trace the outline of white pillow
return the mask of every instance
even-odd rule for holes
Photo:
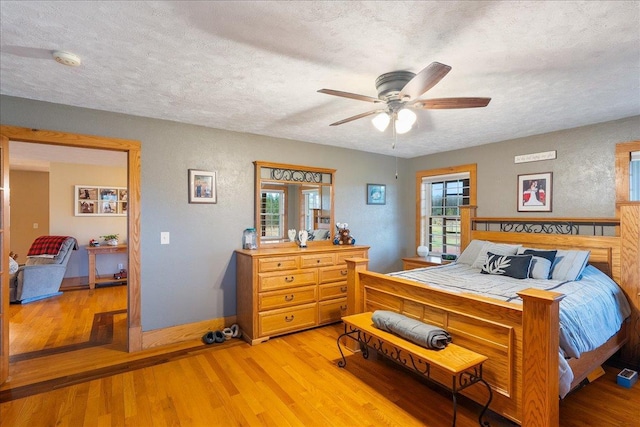
[[[487,259],[487,253],[490,252],[497,255],[516,255],[518,249],[522,245],[517,245],[499,244],[490,242],[486,242],[485,244],[479,252],[479,253],[472,265],[473,268],[482,269]]]
[[[14,274],[18,271],[19,267],[19,265],[13,258],[9,257],[9,272],[10,274]]]
[[[460,263],[468,265],[472,265],[478,256],[483,247],[487,242],[483,240],[472,240],[460,255],[457,259],[456,263]]]
[[[551,279],[556,280],[574,281],[578,279],[583,270],[587,264],[590,255],[590,251],[569,250],[558,250],[551,272]]]

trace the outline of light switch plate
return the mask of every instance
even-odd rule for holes
[[[169,244],[170,242],[170,233],[168,232],[161,232],[160,238],[161,244]]]

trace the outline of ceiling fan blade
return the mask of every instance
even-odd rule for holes
[[[342,120],[334,123],[330,124],[330,126],[335,126],[343,124],[352,121],[372,115],[380,113],[386,111],[382,109],[378,109],[380,110],[375,110],[359,114]]]
[[[456,98],[441,98],[418,100],[411,104],[411,108],[428,109],[450,109],[473,108],[484,107],[488,105],[492,98],[466,97],[458,97]]]
[[[403,88],[399,95],[401,100],[406,98],[411,99],[416,99],[434,86],[451,70],[450,66],[436,62],[433,62],[412,78]]]
[[[6,45],[2,45],[2,52],[17,56],[29,58],[42,59],[53,59],[52,55],[53,51],[47,49],[26,47],[22,46]]]
[[[364,101],[369,102],[378,103],[383,102],[382,100],[368,96],[362,95],[346,92],[328,89],[321,89],[316,92],[337,96],[344,97],[352,99]]]

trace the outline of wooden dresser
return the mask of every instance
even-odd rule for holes
[[[276,336],[338,321],[346,314],[347,283],[346,278],[347,272],[345,258],[366,258],[368,254],[368,246],[342,246],[329,244],[308,247],[304,249],[294,247],[236,251],[237,279],[237,322],[242,331],[244,339],[253,345]]]

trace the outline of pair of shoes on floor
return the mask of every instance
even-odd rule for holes
[[[202,338],[203,343],[208,344],[220,343],[225,341],[225,337],[223,333],[220,331],[208,331]]]
[[[238,325],[234,323],[231,327],[225,328],[224,328],[222,332],[226,340],[228,340],[232,338],[240,338],[242,335]]]
[[[221,343],[232,338],[240,338],[242,335],[238,325],[234,323],[230,328],[224,328],[221,332],[220,330],[207,332],[202,338],[202,341],[207,344]]]

